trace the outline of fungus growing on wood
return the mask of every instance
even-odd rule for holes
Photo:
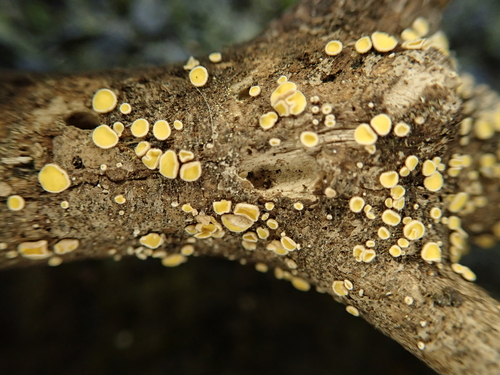
[[[268,219],[266,222],[266,224],[269,228],[274,230],[278,228],[279,224],[278,223],[275,219]]]
[[[349,207],[351,211],[357,213],[361,212],[365,204],[365,202],[363,198],[359,197],[355,196],[357,197],[352,197],[349,202]]]
[[[186,150],[180,150],[178,154],[179,159],[181,163],[185,163],[190,161],[194,159],[194,153],[190,151]]]
[[[343,297],[341,296],[346,296],[348,295],[348,291],[345,286],[343,281],[341,280],[334,280],[332,284],[332,289],[334,293],[338,296]]]
[[[59,241],[53,246],[54,253],[60,255],[66,254],[71,252],[75,250],[79,247],[80,243],[78,239],[63,239]]]
[[[278,84],[280,84],[284,83],[288,81],[288,78],[284,75],[283,75],[279,77],[277,81]]]
[[[119,108],[120,112],[123,114],[130,114],[132,110],[132,108],[130,104],[128,103],[122,103]]]
[[[292,277],[290,281],[291,281],[292,284],[297,290],[306,292],[310,290],[310,284],[305,280],[301,278],[297,277]]]
[[[260,95],[261,91],[261,90],[260,86],[257,85],[255,86],[250,87],[249,91],[249,95],[252,97],[256,97],[256,96]]]
[[[152,170],[158,168],[158,166],[160,162],[160,157],[162,156],[162,152],[160,149],[152,148],[147,151],[145,155],[141,159],[143,163],[147,168]]]
[[[442,176],[440,172],[436,171],[431,175],[425,178],[424,181],[424,187],[428,190],[432,192],[436,192],[440,190],[442,188],[444,181]]]
[[[427,177],[428,176],[432,175],[437,169],[435,163],[431,160],[425,160],[422,166],[422,174]]]
[[[385,227],[384,228],[383,226],[379,228],[377,233],[378,233],[379,238],[383,239],[387,239],[390,238],[391,234],[389,230]]]
[[[130,129],[133,136],[139,138],[145,137],[148,134],[149,130],[149,123],[146,119],[142,118],[141,118],[134,121]]]
[[[375,116],[370,120],[370,124],[377,134],[381,136],[385,136],[385,135],[389,134],[392,126],[392,122],[390,118],[385,114],[380,114]]]
[[[273,202],[266,202],[264,206],[266,210],[270,211],[274,209],[275,205]]]
[[[452,270],[457,273],[461,275],[464,279],[470,281],[474,281],[476,280],[476,276],[473,271],[471,271],[468,267],[461,265],[457,263],[453,263],[451,266]]]
[[[408,156],[405,161],[405,166],[411,171],[413,171],[416,167],[419,161],[418,157],[414,155],[410,155],[412,156]]]
[[[341,53],[343,48],[343,45],[341,41],[337,40],[332,40],[326,44],[325,49],[326,54],[330,56],[335,56]]]
[[[459,192],[459,193],[455,195],[451,201],[448,206],[448,210],[451,212],[456,213],[460,211],[466,204],[469,199],[469,194],[468,194],[464,192]]]
[[[120,122],[115,122],[112,127],[113,131],[118,135],[119,138],[121,136],[125,128],[125,126]]]
[[[182,165],[180,168],[179,174],[181,179],[188,182],[192,182],[198,180],[200,177],[202,172],[201,163],[198,161],[193,161]]]
[[[114,92],[108,89],[99,89],[94,95],[92,101],[92,106],[93,110],[99,113],[107,113],[111,111],[116,107],[117,103],[117,98]]]
[[[157,120],[153,126],[153,134],[155,138],[161,141],[168,139],[171,134],[171,129],[167,121],[163,120]]]
[[[25,206],[25,201],[23,197],[19,195],[13,195],[8,197],[7,202],[7,206],[9,210],[14,211],[18,211],[22,210]]]
[[[380,175],[379,180],[381,184],[384,188],[393,188],[398,184],[399,180],[399,176],[397,172],[393,171],[387,171],[389,172],[385,172]]]
[[[172,150],[168,150],[160,157],[159,164],[159,171],[163,176],[171,179],[175,179],[178,175],[180,163],[179,162],[176,153]]]
[[[417,220],[411,220],[410,222],[405,225],[403,230],[404,236],[410,240],[416,240],[422,238],[425,233],[425,228],[422,222],[421,222]]]
[[[233,232],[244,232],[252,226],[254,222],[245,216],[239,215],[227,214],[223,214],[221,218],[223,225],[229,230]]]
[[[168,267],[175,267],[187,261],[187,259],[184,255],[180,254],[172,254],[162,259],[162,265]]]
[[[272,128],[276,123],[278,119],[278,115],[273,111],[270,111],[260,116],[259,120],[259,124],[262,128],[266,130]]]
[[[406,41],[401,44],[402,48],[409,50],[419,50],[424,48],[425,44],[425,39],[414,39],[416,40]]]
[[[409,245],[410,244],[408,240],[404,238],[399,238],[397,242],[397,245],[402,248],[407,248]]]
[[[60,204],[61,208],[65,209],[69,208],[69,202],[67,201],[62,201]]]
[[[346,306],[346,308],[347,312],[355,317],[359,317],[360,314],[358,309],[355,307],[351,305]]]
[[[226,214],[224,213],[228,213],[232,210],[231,209],[232,202],[227,200],[222,200],[220,201],[214,201],[213,204],[213,208],[215,213],[219,215]]]
[[[200,62],[192,56],[190,56],[186,64],[183,66],[184,70],[192,70],[192,69],[200,64]]]
[[[411,41],[415,40],[419,38],[419,34],[414,30],[411,28],[407,28],[403,30],[400,35],[401,39],[405,41]]]
[[[236,216],[237,215],[243,216],[250,220],[254,222],[258,220],[260,213],[258,206],[246,203],[239,203],[235,205],[235,207],[233,212]]]
[[[141,237],[139,240],[140,244],[150,249],[155,249],[162,245],[164,241],[162,236],[156,233],[150,233]]]
[[[368,146],[373,145],[377,142],[378,136],[368,124],[361,124],[355,129],[354,134],[354,138],[357,143],[361,145]]]
[[[60,257],[54,256],[50,258],[47,263],[49,266],[54,267],[61,265],[63,263],[63,259]]]
[[[222,61],[222,56],[220,52],[212,52],[214,53],[210,53],[208,57],[211,62],[214,63],[218,63]]]
[[[302,202],[295,202],[293,205],[294,209],[299,211],[303,210],[304,206]]]
[[[103,149],[108,149],[114,147],[118,143],[119,139],[118,134],[111,128],[107,125],[101,125],[94,129],[92,135],[92,139],[95,145]]]
[[[185,256],[189,256],[193,254],[195,249],[194,246],[189,244],[190,245],[185,245],[181,247],[180,252],[181,254]]]
[[[395,125],[394,130],[394,134],[398,137],[406,137],[409,133],[411,129],[409,125],[404,122],[399,122]]]
[[[275,147],[275,146],[279,146],[281,144],[281,140],[278,138],[272,138],[270,139],[269,140],[269,145]]]
[[[173,124],[174,128],[175,129],[179,131],[183,129],[183,125],[182,121],[178,120],[175,120]]]
[[[290,238],[290,237],[285,236],[280,239],[281,244],[285,250],[289,251],[294,251],[297,247],[297,243]]]
[[[123,195],[119,194],[114,197],[114,201],[118,204],[123,204],[126,202],[126,198]]]
[[[319,141],[319,137],[317,133],[309,131],[305,131],[300,134],[300,142],[305,146],[311,148],[309,147],[314,147],[318,145]]]
[[[33,242],[24,242],[18,245],[17,249],[19,254],[24,257],[30,259],[36,260],[37,259],[44,259],[48,257],[52,254],[48,249],[48,243],[45,239]]]
[[[358,53],[362,54],[366,53],[371,49],[373,45],[370,36],[364,36],[356,41],[355,45],[355,49]]]
[[[40,184],[45,191],[53,193],[59,193],[67,189],[72,184],[66,171],[56,164],[46,164],[40,171],[38,175],[38,179]]]
[[[425,244],[424,244],[421,251],[421,256],[425,261],[429,263],[434,262],[441,262],[442,257],[441,253],[441,249],[439,245],[437,243],[433,242],[429,242]]]
[[[412,29],[417,33],[419,37],[424,37],[429,33],[430,27],[429,22],[423,17],[417,17],[412,24]]]
[[[379,52],[388,52],[393,50],[397,45],[397,39],[393,36],[387,33],[383,32],[374,32],[371,36],[372,44],[373,42],[373,47]]]
[[[288,81],[279,85],[277,89],[271,94],[271,104],[276,111],[280,116],[285,117],[291,115],[297,115],[303,112],[307,104],[307,101],[304,95],[299,91],[294,83]]]
[[[136,155],[139,157],[141,157],[145,155],[150,149],[151,148],[151,144],[149,142],[145,141],[142,141],[138,143],[134,150]]]
[[[189,77],[191,84],[195,86],[196,87],[201,87],[205,85],[208,81],[209,76],[208,72],[206,68],[200,65],[195,67],[189,72]]]
[[[254,232],[247,232],[243,234],[242,239],[245,241],[256,243],[258,241],[258,237],[256,233]]]
[[[401,221],[401,216],[396,212],[392,210],[388,209],[383,212],[381,217],[383,222],[387,224],[388,225],[394,226],[398,225]]]
[[[401,256],[402,252],[401,248],[397,245],[393,245],[389,250],[390,255],[394,257],[398,257]]]
[[[324,125],[328,128],[334,127],[336,124],[336,120],[335,115],[331,114],[327,114],[329,115],[326,115],[324,121]]]
[[[261,227],[258,227],[256,231],[259,238],[262,239],[266,239],[268,238],[270,234],[269,229]]]

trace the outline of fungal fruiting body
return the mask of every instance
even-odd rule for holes
[[[117,98],[114,92],[108,89],[99,89],[94,95],[92,101],[92,106],[93,110],[99,113],[106,113],[112,111],[116,107],[117,103]]]
[[[46,164],[40,171],[38,175],[38,180],[43,189],[49,192],[54,193],[59,193],[67,189],[71,184],[69,177],[65,170],[56,164]]]
[[[370,120],[370,124],[377,134],[381,136],[385,136],[390,133],[392,125],[392,121],[391,120],[387,115],[383,114],[380,114],[375,116]]]
[[[237,203],[234,208],[233,212],[235,215],[239,215],[245,217],[253,222],[257,221],[259,217],[260,213],[258,206],[246,203]]]
[[[9,210],[14,211],[19,211],[23,209],[25,205],[25,201],[23,197],[19,195],[13,195],[8,197],[7,202],[7,206]]]
[[[216,214],[221,215],[227,213],[228,213],[232,210],[231,209],[232,202],[227,200],[220,200],[222,201],[217,201],[213,202],[213,208]]]
[[[108,149],[114,147],[118,143],[119,137],[117,133],[111,128],[107,125],[101,125],[94,129],[92,135],[92,139],[95,145],[103,149]]]
[[[249,90],[249,94],[251,97],[255,97],[259,95],[261,93],[261,89],[260,86],[251,86]]]
[[[343,48],[343,45],[341,41],[337,40],[333,40],[329,42],[326,44],[325,49],[326,54],[331,56],[335,56],[341,53]]]
[[[202,173],[201,164],[199,161],[194,161],[182,165],[180,168],[180,178],[185,181],[192,182],[198,180]]]
[[[160,162],[160,158],[163,152],[159,149],[153,148],[147,151],[145,155],[141,159],[144,165],[149,169],[156,169],[158,166]]]
[[[209,76],[208,72],[206,68],[200,65],[199,65],[190,70],[189,74],[189,78],[192,85],[196,87],[201,87],[205,85],[208,81]]]
[[[155,138],[162,141],[168,139],[168,138],[171,134],[171,129],[167,121],[163,120],[157,120],[153,126],[153,134]]]
[[[213,63],[218,63],[222,61],[222,56],[220,52],[214,52],[210,54],[209,53],[208,59]]]
[[[374,145],[379,137],[377,135],[368,124],[361,124],[355,129],[354,134],[354,138],[357,143],[361,145],[367,146]]]
[[[421,256],[425,261],[430,263],[433,262],[441,262],[441,251],[440,247],[437,243],[433,242],[429,242],[423,245],[421,252]]]
[[[60,255],[69,253],[75,250],[79,247],[79,240],[75,239],[63,239],[59,241],[53,246],[54,252],[54,253]]]
[[[148,151],[151,147],[151,145],[149,142],[145,141],[142,141],[138,143],[134,150],[137,156],[140,157],[144,156]]]
[[[319,137],[317,133],[309,131],[305,131],[300,134],[300,141],[304,146],[309,147],[314,147],[318,145],[319,141]]]
[[[128,103],[122,103],[119,108],[121,113],[124,114],[130,114],[132,110],[132,108],[130,104]]]
[[[362,54],[366,53],[371,49],[373,45],[370,37],[368,36],[364,36],[356,41],[355,45],[355,49],[358,53]]]
[[[274,111],[270,111],[265,114],[261,115],[259,119],[259,124],[262,128],[266,130],[272,128],[278,120],[278,116]]]
[[[149,130],[149,122],[145,119],[141,118],[134,121],[130,129],[132,133],[133,136],[139,138],[144,137],[148,134]]]
[[[384,32],[374,32],[371,36],[372,44],[373,42],[373,47],[379,52],[388,52],[393,50],[397,45],[397,39],[394,37]]]
[[[285,117],[292,115],[297,115],[303,112],[305,109],[307,101],[303,93],[298,90],[296,86],[293,82],[286,81],[286,82],[280,84],[276,90],[271,94],[271,104],[275,110],[280,116]]]
[[[228,214],[223,214],[221,218],[223,225],[228,229],[233,232],[244,232],[253,225],[254,221],[251,220],[244,216]]]
[[[52,254],[48,249],[48,242],[45,240],[39,240],[41,241],[29,242],[24,242],[18,245],[18,253],[22,255],[23,257],[34,260],[39,259],[43,259],[48,257]]]
[[[178,175],[179,169],[180,164],[178,160],[177,155],[174,150],[167,150],[161,157],[159,161],[159,171],[163,176],[171,179],[175,179]]]
[[[156,233],[149,233],[148,235],[142,236],[139,240],[140,244],[147,247],[151,249],[155,249],[162,245],[164,241],[162,236]]]
[[[184,255],[180,254],[172,254],[162,259],[162,262],[163,266],[170,267],[175,267],[187,261],[187,259]]]

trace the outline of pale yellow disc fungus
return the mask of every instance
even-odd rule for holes
[[[49,259],[47,263],[49,266],[54,267],[61,265],[63,263],[63,259],[60,257],[54,256]]]
[[[279,115],[285,117],[291,115],[297,115],[303,112],[307,104],[307,101],[304,95],[299,91],[294,83],[288,81],[279,85],[277,89],[271,94],[271,104],[276,111]]]
[[[334,127],[336,124],[336,120],[335,115],[331,114],[329,114],[325,116],[324,125],[328,128]]]
[[[232,210],[231,209],[232,202],[227,200],[222,200],[220,201],[214,201],[213,204],[213,208],[215,213],[219,215],[226,214],[224,213],[228,213]]]
[[[13,195],[8,197],[7,202],[7,206],[9,210],[14,211],[18,211],[22,210],[25,206],[25,201],[23,197],[19,195]]]
[[[264,204],[266,210],[270,211],[274,209],[275,205],[273,202],[266,202],[265,205]]]
[[[65,209],[69,208],[69,202],[67,201],[62,201],[60,204],[61,208]]]
[[[305,131],[300,134],[300,141],[304,146],[309,147],[314,147],[318,145],[319,143],[319,137],[317,133],[309,131]]]
[[[273,111],[270,111],[260,116],[259,120],[259,124],[262,128],[266,130],[272,128],[276,123],[278,119],[278,115]]]
[[[386,239],[390,238],[391,234],[389,230],[387,228],[382,226],[378,230],[378,235],[380,239]]]
[[[424,50],[432,47],[437,49],[438,50],[446,56],[448,56],[450,52],[449,49],[449,42],[444,32],[440,31],[439,31],[434,34],[426,39],[424,46]]]
[[[299,211],[303,210],[304,206],[302,202],[295,202],[293,205],[294,209]]]
[[[410,240],[415,240],[419,239],[423,237],[425,233],[425,227],[422,222],[421,222],[417,220],[411,220],[410,222],[405,225],[403,229],[403,233],[406,238]]]
[[[392,210],[389,209],[384,211],[381,217],[383,222],[388,225],[394,226],[398,225],[401,221],[401,215],[396,212]]]
[[[187,259],[184,255],[180,254],[172,254],[162,259],[162,265],[166,267],[175,267],[187,261]]]
[[[196,87],[201,87],[205,85],[208,81],[209,76],[208,72],[206,68],[200,65],[190,70],[189,74],[189,78],[192,85]]]
[[[346,308],[347,312],[355,317],[359,317],[360,315],[359,310],[355,307],[351,305],[346,306]]]
[[[400,35],[402,40],[406,42],[407,41],[411,41],[415,40],[419,38],[419,34],[413,29],[411,28],[407,28],[403,30]]]
[[[357,262],[361,262],[362,261],[362,257],[364,253],[366,250],[364,246],[360,245],[356,245],[353,249],[353,255]]]
[[[385,136],[390,133],[392,125],[392,122],[390,118],[385,114],[380,114],[375,116],[370,120],[370,124],[377,134],[381,136]]]
[[[410,296],[405,296],[404,301],[407,305],[412,305],[414,301],[414,299]]]
[[[250,87],[249,91],[249,95],[252,97],[256,97],[261,94],[261,90],[260,86],[256,85],[258,86],[254,86]]]
[[[55,193],[59,193],[67,189],[72,184],[66,171],[56,164],[47,164],[39,171],[38,178],[39,182],[44,190],[48,192]]]
[[[367,240],[365,244],[366,246],[367,247],[371,248],[375,247],[376,244],[374,240],[368,240],[368,242]]]
[[[139,240],[140,244],[150,249],[155,249],[162,245],[164,241],[162,236],[156,233],[150,233],[141,237]]]
[[[414,155],[410,155],[412,156],[408,156],[405,161],[405,166],[411,171],[413,171],[416,167],[419,161],[418,157]]]
[[[354,286],[352,282],[350,280],[346,279],[344,281],[344,285],[346,289],[350,291],[351,290],[353,290]]]
[[[405,198],[403,197],[404,198],[400,198],[393,201],[393,208],[397,209],[398,210],[402,210],[404,208],[405,202]]]
[[[267,213],[262,214],[261,219],[261,220],[266,221],[269,217],[269,213],[265,212]]]
[[[242,239],[245,241],[256,243],[258,241],[258,237],[256,233],[254,232],[247,232],[243,234]]]
[[[399,246],[395,245],[393,245],[389,250],[390,255],[394,257],[398,257],[401,256],[402,252],[401,248]]]
[[[341,53],[343,48],[343,45],[341,41],[337,40],[333,40],[329,42],[328,42],[326,46],[325,47],[325,51],[327,55],[331,56],[335,56]]]
[[[362,54],[367,53],[371,49],[373,45],[370,37],[368,36],[364,36],[356,41],[355,45],[355,49],[358,53]]]
[[[338,296],[346,296],[348,295],[348,291],[345,286],[343,281],[341,280],[334,280],[332,284],[332,289],[334,293]]]
[[[103,149],[108,149],[114,147],[118,142],[119,138],[117,133],[111,128],[107,125],[101,125],[94,129],[92,135],[92,139],[95,145]]]
[[[282,247],[288,251],[294,251],[297,247],[297,243],[290,238],[290,237],[285,236],[280,239],[280,240]]]
[[[115,109],[117,102],[117,98],[114,92],[108,89],[99,89],[94,95],[92,100],[92,104],[93,110],[99,113],[107,113]]]
[[[188,203],[189,204],[184,204],[181,208],[183,212],[187,213],[191,213],[193,211],[193,207]]]
[[[257,248],[257,244],[256,243],[244,240],[241,243],[243,248],[246,250],[251,251],[255,250]]]
[[[17,249],[19,254],[24,257],[30,259],[36,260],[37,259],[41,259],[48,258],[52,253],[48,249],[48,242],[45,240],[39,240],[41,241],[29,242],[24,242],[18,245]]]
[[[455,195],[451,201],[448,206],[448,210],[451,212],[455,213],[460,211],[460,210],[464,208],[469,199],[469,195],[467,193],[463,192],[459,192],[459,193]]]
[[[310,290],[310,284],[305,280],[301,278],[297,277],[292,277],[290,281],[291,281],[292,284],[297,290],[306,292]]]
[[[460,230],[461,228],[461,220],[459,217],[455,216],[450,216],[449,219],[448,224],[448,228],[452,230]],[[494,229],[493,227],[493,231],[494,233]]]
[[[189,256],[193,254],[195,249],[194,246],[189,244],[190,245],[185,245],[181,247],[180,251],[183,256]]]
[[[211,62],[214,63],[218,63],[222,61],[222,56],[220,52],[212,52],[214,53],[210,53],[208,57]]]
[[[125,126],[120,122],[115,122],[112,127],[113,131],[118,135],[119,138],[121,136],[125,128]]]
[[[187,233],[191,235],[193,235],[197,233],[199,231],[197,230],[195,225],[189,225],[185,227],[186,234]]]
[[[63,239],[59,241],[53,246],[54,253],[60,255],[66,254],[71,252],[75,250],[79,247],[80,243],[78,239]]]
[[[368,124],[361,124],[355,129],[354,134],[354,138],[357,143],[361,145],[368,146],[373,145],[377,142],[378,136]]]
[[[406,191],[406,190],[403,186],[399,185],[397,185],[390,189],[390,194],[393,199],[397,199],[401,198],[405,195]]]
[[[428,176],[432,175],[436,170],[437,169],[435,163],[431,160],[427,160],[423,163],[422,168],[422,174],[427,177]]]
[[[162,141],[168,139],[171,134],[171,129],[167,121],[163,120],[157,120],[153,126],[153,134],[155,138]]]
[[[474,281],[476,280],[476,276],[473,271],[471,271],[468,267],[461,265],[457,263],[455,263],[451,265],[453,271],[459,274],[465,279],[469,281]]]
[[[266,224],[269,228],[274,230],[278,228],[279,224],[278,223],[275,219],[268,219],[266,222]]]
[[[261,227],[258,227],[256,231],[259,238],[262,239],[266,239],[268,238],[270,234],[269,229]]]
[[[126,199],[123,195],[119,194],[121,195],[117,195],[114,197],[114,201],[118,204],[122,204],[126,203]]]
[[[221,218],[223,225],[228,229],[233,232],[244,232],[252,226],[254,222],[245,216],[228,214],[223,214]]]
[[[149,122],[145,119],[141,118],[134,121],[130,129],[133,136],[139,138],[144,137],[148,134],[149,130]]]
[[[151,170],[158,168],[159,162],[160,164],[160,157],[162,156],[162,152],[160,149],[152,148],[147,151],[145,155],[141,159],[143,163],[148,169],[153,169]]]
[[[177,155],[173,150],[167,150],[161,157],[159,163],[159,171],[163,176],[171,179],[175,179],[178,175],[179,169],[180,164],[178,160]]]
[[[384,188],[393,188],[398,184],[399,180],[399,176],[397,172],[393,171],[387,171],[389,172],[385,172],[380,175],[379,180],[381,184]]]
[[[404,166],[400,169],[399,174],[402,177],[406,177],[410,174],[410,170],[405,166]]]
[[[393,206],[393,202],[392,198],[387,198],[384,202],[385,206],[388,208],[392,208]]]
[[[120,112],[123,114],[130,114],[132,110],[132,108],[130,104],[128,103],[122,103],[119,108]]]
[[[485,119],[477,119],[474,124],[474,132],[477,138],[483,140],[489,139],[494,136],[495,130],[493,126],[490,122]]]
[[[442,257],[441,254],[441,249],[439,245],[437,243],[433,242],[429,242],[425,244],[424,244],[421,251],[421,256],[425,261],[429,263],[434,262],[441,262]]]
[[[255,265],[255,269],[259,272],[260,272],[264,273],[268,271],[268,266],[264,263],[256,263]]]
[[[183,125],[182,121],[178,120],[175,120],[173,124],[174,128],[175,129],[179,131],[183,129],[184,126]]]
[[[367,249],[363,252],[362,257],[362,261],[366,263],[370,263],[371,262],[375,259],[376,255],[376,252],[372,249]]]
[[[361,212],[365,204],[365,202],[363,198],[359,197],[352,197],[349,202],[349,207],[351,211],[357,213]]]
[[[281,144],[281,140],[278,138],[270,138],[269,141],[269,145],[273,147],[278,146]]]
[[[424,48],[425,44],[425,39],[419,39],[421,38],[409,41],[406,41],[401,44],[402,48],[409,50],[420,50]]]
[[[405,225],[411,222],[412,220],[412,218],[410,217],[404,217],[402,221]]]
[[[246,203],[238,203],[237,205],[236,203],[233,213],[236,215],[243,216],[250,220],[254,222],[258,220],[260,213],[258,206]]]
[[[409,134],[411,129],[409,125],[404,122],[399,122],[395,125],[394,130],[394,134],[398,137],[405,137]]]
[[[372,44],[373,42],[373,47],[379,52],[388,52],[393,50],[397,45],[397,39],[393,36],[387,33],[383,32],[374,32],[371,36]]]
[[[180,168],[179,174],[181,179],[188,182],[192,182],[198,180],[200,177],[202,173],[201,163],[198,161],[193,161],[182,165]]]
[[[277,81],[278,84],[280,84],[284,83],[288,81],[288,78],[285,76],[283,75],[279,77]]]
[[[178,154],[179,159],[181,163],[185,163],[190,161],[194,159],[194,153],[190,151],[186,150],[180,150]]]
[[[200,64],[200,62],[192,56],[190,56],[187,62],[183,67],[186,70],[192,70],[192,69]]]
[[[324,193],[327,198],[335,198],[337,196],[337,192],[332,188],[328,187],[324,190]]]
[[[430,27],[429,22],[423,17],[417,17],[412,24],[412,29],[417,33],[419,37],[424,37],[429,33]]]
[[[424,187],[428,190],[433,192],[437,192],[438,191],[442,188],[444,181],[442,176],[440,172],[436,171],[431,175],[425,178],[424,181]]]
[[[149,142],[145,141],[142,141],[138,143],[134,150],[137,156],[140,157],[144,156],[150,149],[151,148],[151,144]]]

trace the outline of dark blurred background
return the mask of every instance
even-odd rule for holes
[[[252,267],[217,259],[193,258],[178,268],[166,269],[156,260],[89,261],[59,266],[5,271],[0,273],[0,374],[257,374],[384,374],[413,375],[434,373],[395,343],[377,332],[362,320],[351,316],[328,296],[313,292],[304,293],[295,290],[288,282],[276,280],[271,271],[266,274],[256,272]],[[221,50],[229,44],[250,39],[294,0],[70,0],[0,0],[0,71],[13,69],[43,72],[71,72],[183,61],[190,55],[202,55]],[[478,81],[500,88],[500,4],[497,0],[456,0],[446,11],[443,25],[463,69],[473,73]],[[500,249],[473,249],[464,262],[478,274],[478,283],[500,298]]]

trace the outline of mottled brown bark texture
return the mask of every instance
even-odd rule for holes
[[[194,245],[195,254],[219,256],[264,265],[303,290],[310,284],[356,310],[365,319],[442,374],[500,374],[500,304],[451,269],[466,247],[466,232],[481,244],[493,240],[500,213],[496,163],[498,140],[494,121],[498,103],[497,96],[486,88],[461,83],[454,60],[438,49],[406,50],[399,45],[393,52],[357,54],[354,41],[377,30],[397,35],[418,17],[426,17],[435,33],[444,1],[342,1],[310,0],[297,5],[252,42],[226,50],[220,64],[198,57],[211,75],[206,86],[195,88],[181,65],[66,76],[13,75],[4,79],[0,87],[1,124],[0,129],[0,216],[2,224],[0,263],[1,268],[47,263],[47,259],[33,260],[16,254],[19,243],[46,240],[50,250],[60,239],[79,239],[80,248],[57,257],[65,262],[78,259],[133,255],[166,259],[186,245]],[[201,177],[193,182],[166,178],[157,171],[148,169],[133,150],[140,140],[132,135],[129,124],[142,117],[152,124],[159,119],[183,121],[183,130],[174,130],[166,141],[157,141],[151,133],[144,139],[160,150],[190,150],[203,167]],[[246,232],[268,228],[269,237],[243,243],[243,236],[223,226],[216,237],[207,232],[210,225],[221,225],[221,216],[214,212],[213,202],[223,200],[257,206],[261,216]],[[307,99],[306,110],[295,116],[282,116],[270,130],[259,127],[259,116],[273,110],[269,99],[284,74]],[[381,113],[388,114],[394,125],[404,121],[411,129],[408,136],[381,135],[371,152],[354,140],[354,129]],[[391,225],[382,215],[391,205],[391,190],[381,185],[380,174],[390,171],[399,172],[399,185],[405,189],[403,206],[392,210],[405,220]],[[43,191],[37,173],[48,163],[56,163],[68,173],[72,186],[59,194]],[[134,110],[126,116],[116,109],[103,115],[92,111],[91,98],[99,88],[110,88],[118,97],[118,103],[129,102]],[[95,146],[90,135],[98,123],[111,125],[120,120],[126,127],[116,147],[104,150]],[[426,188],[422,162],[433,159],[445,181],[436,192]],[[416,219],[426,227],[424,236],[405,242],[405,224]],[[162,235],[165,242],[151,252],[139,243],[140,238],[152,232]],[[428,243],[436,243],[442,253],[441,262],[426,262],[420,253]],[[282,255],[272,250],[283,236],[294,240],[300,248]],[[357,261],[352,251],[356,245],[376,251],[372,262]],[[8,210],[5,200],[15,193],[27,200],[23,211]],[[332,39],[342,40],[345,49],[337,56],[326,56],[324,47]],[[299,139],[304,130],[318,134],[319,144],[307,148]],[[366,209],[354,213],[348,204],[354,196],[363,197]],[[400,172],[411,154],[420,160],[414,171]],[[332,290],[332,282],[348,280],[347,288],[341,297]],[[257,84],[263,90],[258,97],[248,96],[248,89]],[[326,127],[327,103],[337,124]],[[393,257],[388,249],[399,243],[403,255]],[[278,229],[269,229],[264,214],[278,223]],[[462,121],[469,116],[473,120],[470,135]],[[431,208],[439,208],[445,220],[430,215]],[[389,229],[389,239],[378,235],[380,226]],[[114,197],[121,194],[127,199],[123,205],[115,202]],[[197,235],[186,233],[186,226],[196,226]],[[457,193],[465,193],[465,203],[456,202]],[[277,147],[268,143],[272,137],[282,141]],[[275,203],[272,211],[265,208],[267,202]],[[62,200],[69,203],[67,210],[60,207]],[[195,211],[185,213],[188,203]]]

